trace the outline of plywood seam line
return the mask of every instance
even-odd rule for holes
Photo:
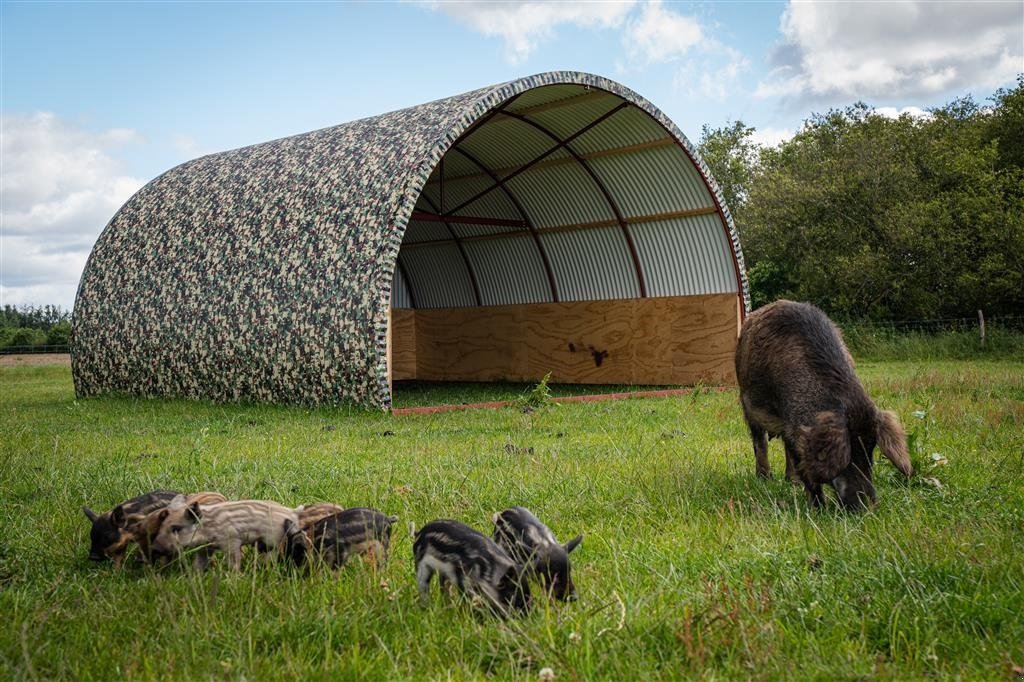
[[[462,242],[453,228],[443,217],[437,205],[436,206],[424,192],[420,196],[431,208],[434,212],[439,214],[442,219],[441,221],[452,236],[452,240],[456,245],[464,261],[473,287],[475,299],[478,306],[482,306],[482,298],[477,279],[473,268]]]
[[[519,213],[523,220],[526,228],[533,239],[543,264],[549,283],[552,301],[559,302],[556,284],[552,268],[546,252],[541,241],[536,227],[531,220],[521,204],[502,179],[472,155],[459,147],[453,149],[486,173],[503,191]]]
[[[594,121],[580,129],[563,141],[547,131],[547,135],[556,141],[556,145],[515,170],[509,174],[501,178],[501,182],[506,182],[519,175],[545,159],[557,151],[564,148],[571,153],[575,153],[567,147],[568,143],[587,132],[611,116],[629,105],[628,101],[623,103],[607,112]],[[471,204],[483,196],[498,188],[498,184],[493,184],[451,209],[448,213],[454,213]],[[496,109],[496,113],[518,119],[535,126],[540,125],[502,109]]]
[[[605,198],[614,215],[626,241],[634,267],[641,299],[647,297],[646,285],[644,280],[637,250],[634,241],[620,210],[603,182],[596,174],[587,162],[569,144],[572,140],[581,135],[582,131],[566,139],[562,140],[554,133],[542,125],[530,119],[505,111],[504,115],[514,117],[530,125],[559,143],[559,148],[563,148],[575,158],[579,164],[589,175]],[[630,105],[628,102],[624,102],[588,126],[593,127],[598,123]]]
[[[412,308],[417,308],[416,300],[411,281],[409,277],[408,272],[403,263],[401,257],[401,252],[396,257],[396,263],[402,275],[410,301]]]

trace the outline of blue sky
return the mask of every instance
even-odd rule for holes
[[[0,113],[3,117],[0,295],[3,303],[57,303],[70,308],[86,256],[106,221],[139,186],[170,167],[196,156],[327,126],[543,71],[565,69],[595,72],[626,84],[658,105],[695,141],[703,124],[719,126],[737,118],[757,127],[767,143],[792,133],[809,113],[861,100],[892,112],[925,109],[970,92],[982,100],[1024,70],[1024,2],[964,3],[612,2],[516,3],[1,3]]]

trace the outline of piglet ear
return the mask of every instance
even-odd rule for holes
[[[89,521],[94,523],[100,516],[86,506],[83,506],[83,511],[85,515],[89,520]]]
[[[566,553],[571,553],[583,540],[583,534],[580,534],[570,541],[565,545],[565,549]]]
[[[187,516],[192,518],[195,522],[199,522],[202,515],[202,511],[200,506],[197,501],[187,508]]]
[[[120,505],[114,509],[111,514],[111,520],[115,527],[123,528],[127,525],[127,521],[124,508]]]
[[[182,494],[178,494],[168,503],[167,507],[171,509],[179,509],[185,507],[185,503],[186,497]]]

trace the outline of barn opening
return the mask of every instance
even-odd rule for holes
[[[733,353],[744,310],[742,275],[730,222],[707,177],[682,140],[642,107],[610,91],[579,84],[556,84],[529,89],[490,110],[452,144],[424,184],[404,233],[392,281],[388,362],[390,381],[536,381],[549,372],[553,383],[639,385],[733,384]]]

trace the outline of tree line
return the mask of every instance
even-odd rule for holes
[[[810,116],[796,136],[774,147],[755,143],[755,129],[739,121],[720,128],[704,127],[698,149],[720,185],[740,233],[755,308],[782,297],[813,302],[838,319],[891,320],[974,316],[979,308],[992,315],[1020,314],[1024,307],[1024,73],[1013,88],[1000,89],[982,105],[968,95],[929,111],[925,117],[905,114],[890,119],[862,102]]]
[[[4,305],[0,311],[0,349],[12,347],[25,348],[37,348],[43,346],[66,346],[69,342],[71,330],[71,312],[55,305],[37,306],[20,306]]]

